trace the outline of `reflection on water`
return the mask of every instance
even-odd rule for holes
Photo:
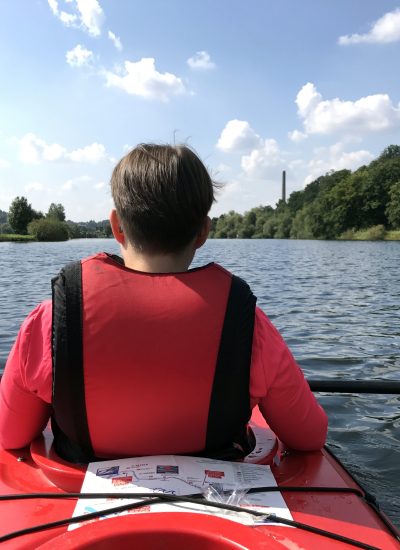
[[[281,332],[307,376],[329,379],[385,379],[400,380],[400,242],[341,242],[266,240],[232,241],[214,240],[209,242],[198,252],[194,266],[214,260],[246,279],[258,298],[258,302]],[[342,395],[320,395],[320,401],[327,411],[330,419],[330,441],[334,449],[360,480],[379,500],[394,522],[400,517],[400,506],[397,487],[400,476],[400,400],[398,396]],[[23,317],[41,300],[50,297],[50,280],[65,263],[103,250],[118,254],[118,245],[112,240],[77,240],[64,243],[0,243],[0,369],[4,364]]]

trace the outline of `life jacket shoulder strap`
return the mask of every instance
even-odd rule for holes
[[[250,451],[246,427],[251,415],[249,390],[252,347],[254,326],[256,299],[252,293],[248,284],[238,276],[232,275],[231,287],[228,299],[222,332],[210,402],[206,443],[206,450],[213,451],[221,448],[221,440],[228,436],[232,442],[243,448],[244,454]]]
[[[88,426],[85,398],[83,367],[82,322],[82,268],[80,260],[66,265],[56,277],[52,279],[52,297],[53,301],[52,318],[52,354],[53,394],[52,398],[53,408],[52,427],[55,438],[56,449],[63,456],[67,456],[77,462],[89,462],[94,456]]]

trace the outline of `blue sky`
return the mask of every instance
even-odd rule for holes
[[[355,168],[368,163],[391,143],[400,143],[400,1],[385,0],[274,0],[124,0],[1,0],[0,9],[0,209],[6,210],[17,195],[26,196],[34,208],[46,212],[51,202],[63,203],[68,219],[79,221],[106,219],[112,205],[108,182],[114,164],[129,148],[140,142],[188,142],[205,162],[214,177],[225,184],[211,213],[215,216],[232,209],[243,212],[261,204],[275,204],[280,197],[282,169],[287,171],[287,192],[303,188],[305,184],[332,169]]]

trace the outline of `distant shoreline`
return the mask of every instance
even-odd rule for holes
[[[364,231],[360,231],[345,235],[340,238],[334,239],[299,239],[293,238],[288,240],[320,240],[343,241],[400,241],[400,230],[388,230],[383,235],[379,235],[379,237],[371,237],[368,229]],[[30,235],[4,234],[0,234],[0,242],[21,242],[19,243],[39,242],[34,236]],[[106,237],[103,236],[99,237],[80,237],[86,240],[113,239],[110,237]],[[283,240],[278,238],[256,238],[258,239],[249,238],[248,240]],[[220,238],[219,240],[238,240],[234,238]],[[64,241],[39,241],[42,242],[66,242]],[[210,237],[210,240],[217,240],[213,237]],[[77,239],[68,239],[71,240],[79,240]]]

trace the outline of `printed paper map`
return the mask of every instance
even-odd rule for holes
[[[246,489],[267,486],[277,486],[276,481],[269,467],[264,465],[214,460],[208,458],[162,455],[90,463],[81,489],[82,493],[126,492],[130,493],[151,492],[183,496],[204,493],[210,486],[215,489],[214,493],[218,497],[221,491],[239,491],[236,500],[228,500],[229,496],[224,497],[224,502],[275,514],[288,519],[293,519],[279,491],[243,495]],[[124,513],[163,512],[194,512],[212,514],[245,524],[251,525],[260,521],[246,513],[239,513],[186,503],[160,503]],[[73,516],[85,514],[99,510],[103,510],[137,501],[125,499],[102,499],[83,499],[78,501]],[[70,529],[77,528],[79,524],[69,526]]]

